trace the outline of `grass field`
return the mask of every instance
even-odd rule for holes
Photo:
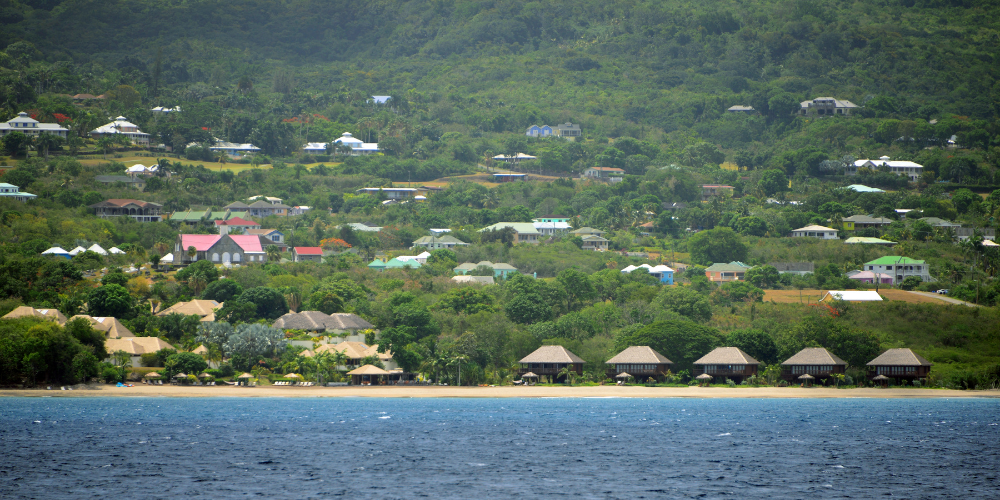
[[[827,290],[802,290],[800,295],[800,291],[796,290],[766,290],[763,300],[765,302],[786,303],[816,303],[825,294]],[[895,289],[882,289],[878,292],[887,299],[893,301],[900,301],[910,303],[927,303],[944,305],[948,305],[948,303],[935,298],[907,292],[907,291]]]

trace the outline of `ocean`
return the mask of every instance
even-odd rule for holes
[[[331,498],[876,498],[998,498],[1000,489],[1000,399],[385,399],[351,398],[0,398],[0,498]]]

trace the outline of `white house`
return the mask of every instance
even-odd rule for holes
[[[791,234],[792,237],[812,237],[820,239],[837,239],[838,230],[824,226],[814,225],[808,226],[793,230]]]
[[[848,100],[839,100],[832,97],[818,97],[810,101],[801,101],[799,114],[806,115],[810,115],[814,114],[823,116],[826,115],[849,115],[855,110],[860,107]]]
[[[154,114],[160,114],[164,115],[172,113],[177,113],[181,112],[181,107],[177,106],[171,108],[160,106],[151,109],[150,111]]]
[[[356,192],[373,196],[377,196],[379,192],[382,192],[388,200],[400,200],[414,197],[418,191],[416,188],[402,188],[380,187],[359,188]]]
[[[351,156],[369,155],[379,152],[378,143],[366,143],[352,136],[352,134],[348,132],[344,132],[341,137],[333,142],[343,144],[351,148],[352,151]]]
[[[0,124],[0,138],[12,132],[19,131],[26,135],[36,137],[42,133],[48,133],[56,135],[63,138],[67,138],[68,129],[52,123],[42,123],[33,119],[25,112],[19,112],[18,116],[6,122]]]
[[[851,176],[857,175],[860,168],[868,168],[874,171],[883,166],[888,166],[890,172],[899,175],[904,175],[908,177],[910,181],[916,182],[923,173],[923,166],[911,161],[893,161],[887,156],[882,156],[877,160],[871,160],[867,159],[857,160],[846,168],[846,175]]]
[[[127,136],[133,144],[145,147],[149,146],[150,135],[141,131],[136,124],[130,122],[123,116],[118,116],[114,121],[97,128],[90,132],[92,138],[99,139],[103,136],[121,134]]]
[[[612,182],[619,182],[626,173],[623,169],[611,167],[592,167],[585,170],[583,173],[583,178],[595,178],[606,179]]]
[[[19,187],[8,183],[0,183],[0,199],[13,199],[17,201],[23,202],[37,198],[37,195],[25,192],[20,192]]]
[[[235,143],[216,140],[216,144],[208,148],[212,151],[223,152],[232,157],[240,157],[249,155],[260,152],[261,149],[250,143]]]
[[[885,256],[878,259],[865,263],[863,267],[863,270],[887,274],[894,277],[893,285],[902,283],[904,279],[911,276],[915,276],[926,282],[930,282],[934,281],[929,272],[929,267],[925,261],[912,259],[908,257],[898,256]]]
[[[570,223],[562,221],[560,222],[553,221],[547,222],[533,221],[534,226],[539,233],[544,236],[552,236],[566,234],[571,228]]]

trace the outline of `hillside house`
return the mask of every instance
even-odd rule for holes
[[[706,277],[712,282],[718,282],[741,281],[745,279],[745,272],[752,267],[737,261],[728,263],[716,263],[709,267],[705,271]]]
[[[590,235],[601,236],[605,235],[605,231],[589,227],[583,227],[569,232],[569,234],[576,236],[582,237]]]
[[[250,220],[246,220],[239,217],[235,217],[227,220],[216,220],[214,223],[220,234],[246,234],[246,231],[252,229],[260,229],[261,225],[258,223]]]
[[[556,236],[565,234],[573,228],[566,222],[559,222],[555,221],[543,222],[535,220],[533,224],[536,230],[543,236]]]
[[[285,239],[283,233],[275,229],[248,228],[245,232],[245,234],[256,235],[267,241],[268,244],[275,244],[281,246],[285,243]]]
[[[42,123],[32,118],[25,112],[20,112],[17,116],[6,122],[0,123],[0,138],[15,131],[20,132],[27,136],[36,138],[41,134],[52,134],[65,139],[68,134],[68,129],[53,123]]]
[[[480,233],[491,231],[500,231],[510,227],[514,232],[514,244],[538,244],[541,233],[535,227],[533,223],[509,222],[500,222],[479,230]]]
[[[175,255],[180,256],[182,262],[186,264],[200,260],[209,260],[214,263],[226,265],[230,264],[261,263],[266,261],[266,256],[259,237],[255,235],[217,235],[179,234],[175,244]],[[188,251],[192,246],[195,250],[194,256],[189,256]]]
[[[801,276],[814,273],[815,265],[811,262],[773,262],[768,264],[776,269],[781,274],[792,274]]]
[[[293,247],[291,251],[292,262],[304,262],[308,261],[317,262],[322,262],[322,247]]]
[[[215,144],[209,147],[210,150],[216,152],[222,152],[232,158],[236,158],[237,159],[246,156],[252,155],[261,151],[260,148],[250,143],[233,143],[216,139]]]
[[[582,178],[597,179],[605,180],[613,183],[620,182],[626,173],[623,169],[611,167],[592,167],[587,169],[583,173]]]
[[[873,284],[877,283],[882,284],[893,284],[893,276],[885,273],[876,273],[872,271],[858,271],[860,272],[849,273],[847,277],[850,279],[863,283]]]
[[[96,216],[104,219],[125,216],[130,217],[139,222],[158,222],[162,220],[162,205],[145,201],[130,199],[111,199],[88,206],[89,209],[93,209]]]
[[[857,229],[872,228],[882,228],[892,223],[893,219],[878,217],[871,217],[867,215],[854,215],[842,219],[844,230],[852,231]]]
[[[838,231],[835,229],[823,226],[811,225],[797,229],[796,229],[791,232],[791,237],[810,237],[820,239],[838,239],[837,235]]]
[[[873,171],[877,171],[882,167],[887,167],[891,173],[908,177],[911,182],[916,182],[923,173],[923,166],[911,161],[893,161],[887,156],[883,156],[876,160],[865,159],[857,160],[852,165],[848,165],[845,173],[849,176],[858,175],[858,170],[862,168],[867,168]]]
[[[449,235],[444,235],[440,236],[424,236],[413,242],[412,248],[422,247],[429,250],[442,249],[452,249],[458,246],[468,246],[469,244]]]
[[[554,134],[558,137],[574,140],[578,137],[582,137],[582,131],[580,125],[568,122],[558,125],[554,129]]]
[[[904,279],[910,276],[915,276],[926,282],[930,282],[934,281],[930,274],[929,267],[925,261],[913,259],[901,256],[885,256],[865,263],[863,269],[864,270],[888,274],[894,277],[893,284],[898,284],[902,283]]]
[[[630,273],[637,270],[642,269],[659,279],[661,283],[672,285],[674,284],[674,269],[664,265],[651,266],[648,264],[643,264],[638,266],[629,265],[621,270],[622,273]]]
[[[20,187],[7,183],[0,183],[0,199],[10,199],[21,202],[27,202],[25,201],[36,199],[37,195],[25,192],[20,192]]]
[[[517,272],[517,268],[505,263],[493,263],[489,261],[481,261],[477,263],[463,263],[452,270],[458,275],[465,275],[469,272],[481,267],[489,268],[493,270],[494,278],[506,279],[511,273]]]
[[[97,128],[90,132],[91,137],[96,140],[103,136],[124,135],[129,138],[134,145],[145,147],[149,147],[150,135],[141,131],[136,124],[130,122],[123,116],[118,116],[114,121]]]
[[[351,149],[350,156],[359,156],[375,154],[380,151],[377,143],[366,143],[356,138],[349,132],[344,132],[341,137],[335,140],[334,143],[345,145]]]
[[[528,179],[528,175],[523,173],[496,173],[492,174],[492,178],[493,182],[499,183],[503,183],[524,181]]]
[[[601,236],[593,235],[586,235],[581,238],[583,243],[581,249],[585,251],[608,251],[610,240],[606,239]]]
[[[820,115],[818,116],[849,115],[860,107],[848,100],[839,100],[832,97],[818,97],[810,101],[802,101],[800,104],[799,114],[804,115]]]
[[[529,137],[548,137],[554,135],[554,131],[553,128],[547,125],[537,126],[539,125],[531,125],[527,130],[525,135]]]
[[[379,197],[380,193],[388,200],[403,200],[415,197],[419,193],[417,188],[370,187],[356,190],[357,193],[366,194],[376,197]]]

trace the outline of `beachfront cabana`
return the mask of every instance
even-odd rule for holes
[[[250,383],[250,379],[252,379],[254,375],[244,372],[246,373],[244,373],[237,377],[237,381],[238,385],[249,385]]]
[[[739,383],[749,377],[757,374],[759,362],[738,348],[734,347],[718,347],[693,363],[695,375],[708,374],[713,376],[713,378],[724,377]]]
[[[609,366],[606,373],[609,378],[615,377],[622,372],[626,372],[639,379],[647,379],[651,377],[657,380],[663,380],[664,376],[671,369],[673,362],[649,346],[630,346],[606,362]]]
[[[351,385],[379,385],[387,380],[387,376],[391,373],[373,365],[367,364],[347,373],[351,378]]]
[[[835,374],[845,374],[847,363],[843,360],[824,348],[805,348],[800,351],[782,363],[782,370],[781,379],[791,382],[797,379],[802,379],[801,375],[807,374],[816,379],[826,379]]]
[[[918,355],[908,348],[899,348],[888,350],[866,364],[868,370],[867,374],[870,379],[876,380],[878,376],[884,376],[892,379],[910,381],[926,378],[933,363]]]
[[[703,386],[709,384],[713,378],[712,375],[706,374],[708,373],[704,373],[694,378],[698,381],[699,386]]]
[[[798,380],[802,381],[803,386],[805,387],[809,387],[814,379],[816,378],[811,375],[807,373],[802,375],[798,377]]]
[[[628,381],[628,379],[632,378],[634,377],[630,374],[626,372],[622,372],[615,376],[619,383],[624,383]]]
[[[887,386],[889,379],[887,376],[883,375],[878,375],[873,378],[872,377],[873,383],[874,382],[883,387]]]
[[[558,373],[568,367],[579,375],[582,374],[585,361],[562,346],[542,346],[518,362],[520,363],[519,375],[523,375],[530,372],[540,375],[548,376],[553,382],[557,382],[566,376]]]
[[[530,378],[532,383],[537,383],[538,377],[539,379],[538,375],[532,372],[528,372],[521,375],[521,381],[525,383],[527,383]]]

